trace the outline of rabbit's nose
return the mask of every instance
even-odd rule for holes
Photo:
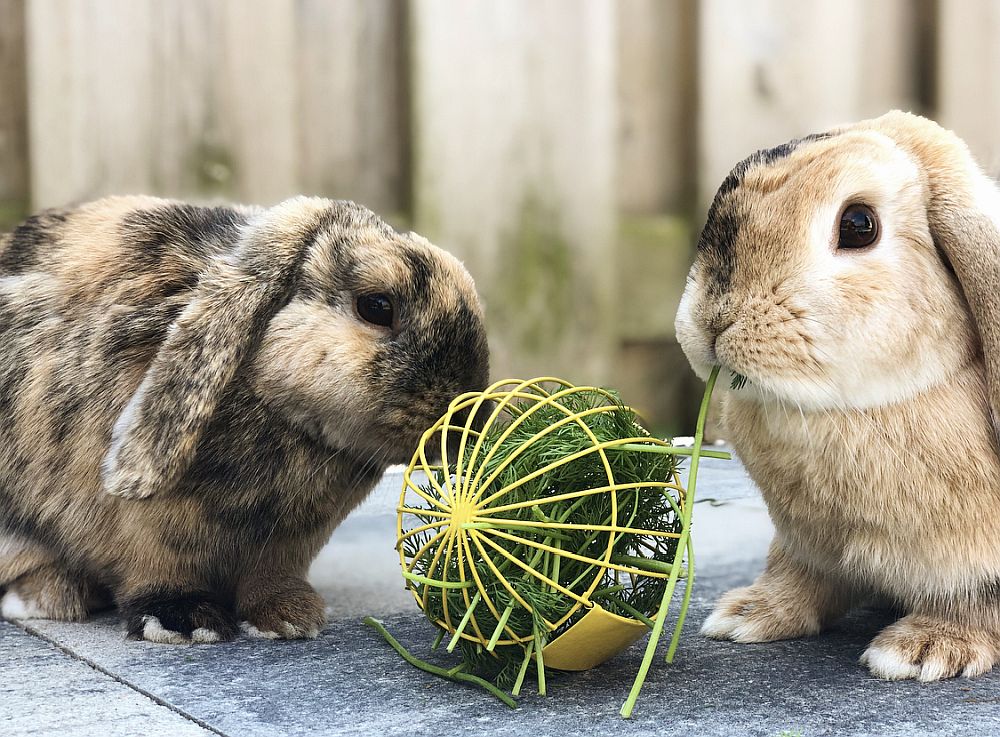
[[[716,336],[712,336],[707,346],[706,356],[705,357],[708,363],[713,364],[718,364],[718,359],[716,351]]]
[[[710,306],[703,318],[704,328],[714,348],[715,339],[735,322],[738,310],[728,295],[718,300],[715,304]]]
[[[706,323],[707,331],[709,335],[714,353],[714,345],[717,338],[721,335],[735,323],[736,319],[730,310],[718,310],[709,317]]]

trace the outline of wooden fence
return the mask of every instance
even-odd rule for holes
[[[687,420],[674,409],[690,390],[690,378],[672,336],[673,316],[704,204],[733,163],[753,150],[835,124],[899,107],[932,114],[964,135],[989,167],[1000,168],[1000,2],[994,0],[289,0],[0,0],[0,219],[8,224],[29,210],[120,192],[146,192],[197,199],[223,198],[268,204],[300,192],[359,200],[399,223],[422,232],[466,260],[487,302],[496,375],[554,373],[619,386],[656,420]]]

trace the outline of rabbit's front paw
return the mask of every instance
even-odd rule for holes
[[[807,607],[793,605],[783,597],[770,595],[768,589],[755,585],[732,590],[722,596],[711,613],[702,624],[701,633],[711,638],[731,640],[744,643],[763,642],[794,638],[818,633],[821,628],[821,620],[818,612]]]
[[[127,614],[127,636],[131,639],[141,639],[153,642],[169,644],[208,643],[231,640],[237,636],[238,629],[234,614],[213,596],[202,592],[181,593],[174,591],[154,591],[130,598],[123,608]]]
[[[105,603],[96,588],[81,574],[68,572],[55,564],[42,566],[21,577],[7,588],[0,601],[0,616],[6,619],[50,619],[70,621],[79,621],[85,619],[89,611]]]
[[[285,586],[266,594],[259,592],[254,597],[254,603],[241,609],[241,629],[249,636],[260,639],[311,639],[317,637],[327,621],[324,601],[306,582],[290,582]]]
[[[1000,659],[1000,646],[995,638],[981,630],[925,615],[909,615],[882,630],[861,656],[861,660],[875,676],[889,680],[916,679],[922,681],[932,681],[958,676],[973,677],[989,671]]]

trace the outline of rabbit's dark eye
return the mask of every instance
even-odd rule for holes
[[[874,210],[866,205],[860,204],[851,204],[846,207],[841,215],[839,226],[839,233],[838,248],[847,249],[863,248],[872,245],[878,240],[880,233],[879,221]]]
[[[394,309],[391,297],[384,294],[369,294],[360,296],[356,300],[357,312],[362,319],[372,324],[384,327],[391,327],[394,320]]]

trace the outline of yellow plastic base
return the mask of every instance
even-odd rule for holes
[[[650,629],[643,623],[633,619],[628,619],[607,611],[595,604],[579,621],[541,650],[545,666],[564,671],[581,671],[593,668],[621,652],[646,634]]]

